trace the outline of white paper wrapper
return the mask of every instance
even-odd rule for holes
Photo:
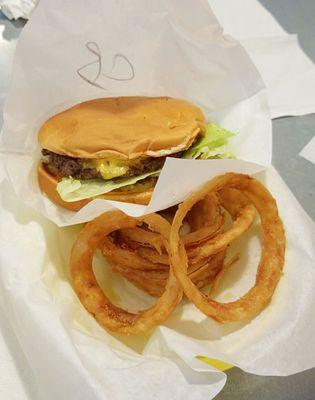
[[[37,137],[38,128],[49,116],[77,102],[96,97],[126,95],[169,96],[185,98],[201,106],[208,118],[237,133],[237,137],[231,141],[231,149],[239,159],[263,165],[269,165],[271,160],[271,126],[265,92],[260,76],[243,49],[238,43],[222,36],[221,29],[205,0],[194,3],[194,20],[191,19],[191,3],[162,1],[155,5],[139,0],[130,5],[127,1],[119,3],[112,1],[104,3],[94,0],[88,4],[82,0],[70,6],[61,1],[45,1],[41,3],[20,36],[12,73],[12,82],[7,98],[4,115],[5,122],[0,147],[7,154],[5,160],[9,178],[16,192],[26,202],[60,226],[86,221],[106,210],[112,208],[113,204],[104,200],[95,201],[80,211],[79,215],[60,209],[40,194],[37,183],[36,168],[39,156]],[[138,215],[164,208],[181,200],[194,188],[192,183],[178,187],[179,191],[171,196],[165,188],[172,187],[181,177],[181,172],[175,164],[167,164],[163,171],[163,185],[159,185],[148,208],[138,206],[115,203],[115,207],[122,208],[130,215]],[[231,163],[209,163],[207,178],[231,168]],[[237,160],[235,167],[238,171],[255,172],[258,167],[242,164]],[[113,69],[113,61],[118,54],[116,63]],[[129,80],[132,70],[135,75]],[[99,60],[101,56],[102,70]]]
[[[264,90],[259,76],[243,50],[237,43],[222,37],[220,28],[204,0],[194,2],[193,19],[190,1],[161,1],[157,3],[142,1],[78,1],[74,3],[53,0],[41,2],[21,35],[15,60],[11,86],[5,112],[5,124],[1,142],[6,173],[0,171],[3,176],[0,194],[0,301],[9,318],[31,366],[36,375],[43,399],[149,399],[212,399],[225,384],[225,375],[196,359],[196,355],[205,355],[227,361],[255,374],[282,375],[295,373],[315,366],[315,356],[313,306],[315,301],[314,226],[271,166],[260,177],[277,199],[287,234],[287,247],[285,273],[270,306],[248,325],[220,325],[201,314],[192,304],[182,303],[165,324],[157,328],[150,337],[126,337],[106,333],[83,308],[73,291],[69,280],[68,263],[71,246],[80,226],[59,228],[43,216],[62,226],[84,221],[114,205],[133,215],[154,211],[179,201],[211,176],[230,170],[255,173],[271,162],[271,130]],[[37,128],[48,116],[73,103],[88,98],[121,94],[168,95],[185,98],[200,105],[209,118],[239,133],[232,146],[237,156],[251,164],[237,160],[213,161],[168,160],[149,207],[96,201],[77,214],[62,212],[39,194],[36,181]],[[255,226],[238,244],[243,257],[231,270],[222,284],[219,299],[227,301],[243,294],[253,283],[260,252],[259,226]],[[104,56],[104,73],[110,76],[113,55],[122,54],[132,61],[136,78],[129,81],[116,81],[104,78],[99,83],[108,90],[90,85],[76,74],[77,69],[96,59],[84,46],[88,41],[96,41]],[[131,311],[151,304],[153,300],[127,282],[109,272],[102,257],[96,257],[95,268],[98,279],[112,300]],[[92,70],[88,79],[96,77]]]

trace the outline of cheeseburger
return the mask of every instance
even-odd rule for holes
[[[202,159],[221,157],[225,155],[223,148],[230,133],[214,124],[207,125],[202,111],[196,106],[184,100],[165,97],[122,97],[118,98],[104,98],[87,101],[72,107],[48,119],[39,130],[39,142],[42,148],[42,157],[38,169],[38,177],[40,188],[54,203],[71,210],[76,211],[93,199],[100,198],[142,204],[148,204],[159,174],[167,156]]]

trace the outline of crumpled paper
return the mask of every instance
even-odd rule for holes
[[[225,384],[226,375],[196,359],[197,354],[207,356],[231,363],[249,372],[265,375],[287,375],[313,367],[315,363],[315,323],[312,317],[315,298],[315,260],[314,226],[273,168],[269,167],[262,173],[262,166],[270,164],[271,150],[271,132],[264,90],[259,76],[242,48],[235,42],[222,36],[220,27],[204,0],[194,2],[194,19],[191,18],[191,2],[162,1],[154,4],[139,0],[134,2],[98,1],[68,3],[54,0],[41,2],[26,27],[18,44],[10,89],[5,111],[5,125],[1,140],[2,160],[7,172],[2,172],[0,199],[0,302],[12,324],[26,356],[37,378],[38,387],[44,399],[148,399],[213,398]],[[168,196],[171,202],[186,196],[185,185],[193,189],[215,174],[230,170],[256,173],[276,197],[286,230],[287,244],[285,272],[270,305],[256,318],[247,324],[221,325],[204,316],[191,303],[183,302],[163,325],[156,328],[150,336],[126,337],[109,333],[101,328],[80,304],[71,287],[68,267],[69,253],[74,239],[81,227],[77,225],[59,228],[52,221],[64,225],[82,221],[109,205],[122,207],[131,214],[147,212],[135,205],[106,203],[90,205],[85,215],[62,214],[38,193],[34,170],[38,148],[36,143],[37,127],[49,115],[73,102],[87,98],[120,94],[172,95],[187,98],[200,105],[209,117],[238,133],[232,146],[239,157],[250,163],[234,160],[197,161],[168,159],[153,200],[157,206]],[[218,298],[223,301],[229,301],[243,294],[253,283],[260,252],[260,231],[257,223],[230,252],[241,250],[242,256],[225,277]],[[102,80],[99,84],[108,90],[90,85],[76,73],[76,69],[96,59],[83,45],[93,40],[111,60],[116,53],[132,58],[136,80],[122,82]],[[102,256],[95,257],[95,272],[102,287],[114,302],[132,311],[152,304],[152,299],[108,270]],[[87,78],[91,81],[96,77],[94,69]],[[109,61],[106,74],[112,73]],[[95,14],[87,13],[91,8],[97,10]]]
[[[37,4],[39,0],[0,0],[0,8],[3,13],[8,19],[11,19],[15,20],[19,18],[29,19],[30,16]]]
[[[264,7],[263,3],[258,0],[236,0],[232,1],[226,0],[208,0],[212,9],[224,30],[224,33],[229,34],[241,42],[244,39],[277,37],[278,36],[285,36],[287,33],[275,17]]]
[[[232,35],[236,39],[244,46],[260,73],[266,86],[271,118],[278,118],[284,116],[311,114],[315,112],[315,67],[314,63],[303,50],[296,34],[288,34],[270,12],[257,0],[209,0],[210,5],[224,29],[224,33]]]
[[[266,85],[269,105],[272,119],[287,116],[296,116],[310,114],[315,112],[315,67],[314,63],[303,51],[299,44],[298,35],[284,35],[286,36],[268,37],[248,39],[241,40],[241,43],[249,54],[260,73]]]

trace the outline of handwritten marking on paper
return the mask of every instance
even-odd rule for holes
[[[77,74],[86,82],[90,84],[103,90],[106,90],[106,85],[103,78],[118,81],[129,81],[134,79],[135,75],[134,68],[131,62],[124,54],[120,53],[116,53],[113,57],[111,68],[111,72],[107,73],[103,72],[104,64],[102,54],[100,49],[97,43],[93,41],[88,41],[85,45],[89,52],[95,56],[94,60],[84,65],[76,70]],[[91,71],[95,70],[94,71],[92,78],[91,76]],[[90,73],[86,72],[90,69]],[[90,67],[94,66],[94,68]]]

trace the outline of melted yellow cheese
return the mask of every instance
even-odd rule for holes
[[[95,168],[99,171],[103,178],[107,180],[122,176],[127,173],[130,164],[129,160],[123,161],[125,160],[111,159],[108,158],[104,159],[99,159],[89,160],[84,162],[84,168]]]
[[[121,163],[121,161],[119,160],[103,159],[98,159],[100,160],[95,160],[95,166],[96,168],[101,174],[104,179],[110,179],[124,175],[128,171],[129,167],[125,164]]]

